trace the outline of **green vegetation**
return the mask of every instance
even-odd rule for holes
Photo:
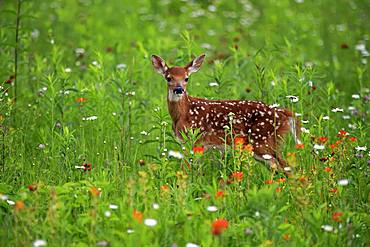
[[[369,70],[370,4],[364,0],[315,1],[293,0],[266,1],[248,0],[181,1],[155,0],[120,1],[116,0],[14,0],[0,2],[0,246],[192,246],[191,243],[202,246],[369,246],[369,144],[370,74]],[[189,137],[187,143],[179,143],[173,135],[166,104],[167,82],[152,69],[150,54],[158,54],[172,65],[184,65],[201,52],[206,54],[206,61],[200,71],[190,77],[188,89],[189,95],[214,99],[239,99],[258,100],[288,108],[301,115],[303,145],[297,146],[289,136],[282,151],[294,173],[287,178],[282,171],[275,173],[253,159],[251,150],[242,145],[227,148],[223,154],[216,150],[204,151],[198,147],[193,151],[195,135]],[[288,95],[298,96],[299,102],[290,102]]]

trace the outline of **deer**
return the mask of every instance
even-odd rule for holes
[[[297,144],[301,144],[300,138],[300,123],[293,112],[287,109],[266,104],[261,101],[247,100],[212,100],[189,96],[186,88],[189,81],[189,76],[199,70],[205,58],[205,53],[195,58],[185,66],[179,66],[169,67],[165,61],[158,55],[151,55],[151,61],[155,71],[162,75],[167,82],[167,100],[168,110],[172,120],[172,127],[176,137],[182,140],[182,133],[186,133],[190,129],[200,129],[200,138],[197,142],[207,147],[217,147],[223,145],[225,141],[225,128],[231,128],[234,135],[245,139],[247,143],[253,145],[253,156],[258,161],[264,162],[270,168],[274,170],[283,170],[287,175],[292,171],[282,156],[278,149],[282,144],[285,136],[291,132]],[[227,145],[232,145],[232,138],[226,138]]]

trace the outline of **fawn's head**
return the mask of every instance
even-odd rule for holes
[[[184,67],[178,66],[172,67],[170,68],[162,58],[156,55],[152,55],[151,58],[152,63],[156,71],[164,76],[168,83],[168,97],[169,101],[179,101],[183,96],[186,92],[186,86],[189,79],[190,74],[198,71],[204,60],[205,56],[204,54],[194,59]]]

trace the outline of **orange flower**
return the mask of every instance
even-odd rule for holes
[[[95,187],[93,187],[90,189],[90,194],[91,192],[92,196],[96,197],[100,195],[101,194],[100,190]]]
[[[340,217],[344,214],[341,212],[334,212],[332,215],[332,219],[337,222],[340,222],[341,221]]]
[[[341,140],[340,142],[339,140],[335,142],[335,145],[340,145],[341,144]]]
[[[77,103],[82,103],[87,101],[87,99],[82,97],[78,98],[76,100]]]
[[[233,178],[238,181],[240,182],[243,178],[244,175],[243,172],[235,172],[232,174],[232,178]]]
[[[307,179],[303,176],[298,179],[299,181],[299,182],[303,183],[306,182]]]
[[[243,149],[244,150],[250,153],[254,152],[253,151],[253,146],[250,144],[248,144],[244,146]]]
[[[351,136],[350,141],[355,142],[357,141],[357,138],[356,137],[352,137]]]
[[[338,189],[337,188],[333,188],[328,191],[331,193],[337,193],[338,191]]]
[[[202,155],[204,152],[204,147],[202,146],[195,146],[194,148],[193,146],[193,151],[195,155],[198,154]]]
[[[166,191],[169,190],[169,186],[165,184],[166,185],[161,185],[160,188],[162,191]]]
[[[286,181],[286,179],[284,178],[280,178],[276,181],[279,183],[282,183]]]
[[[283,190],[282,189],[281,187],[277,187],[275,191],[277,192],[275,193],[279,193]]]
[[[296,144],[296,148],[299,149],[303,149],[304,148],[304,144],[302,143],[298,143],[300,144]]]
[[[135,209],[134,209],[133,213],[133,217],[138,223],[142,223],[143,218],[143,214],[139,211]]]
[[[224,192],[222,191],[217,191],[216,194],[216,198],[223,198],[224,196]]]
[[[212,234],[215,235],[220,235],[224,230],[228,228],[228,221],[224,219],[216,219],[212,224]]]
[[[16,201],[16,202],[14,207],[18,210],[19,210],[23,209],[25,205],[23,201]]]
[[[242,146],[245,142],[245,138],[243,137],[236,137],[234,140],[235,146]]]
[[[328,167],[325,167],[324,171],[325,169],[325,172],[329,172],[328,173],[332,171],[332,168]]]
[[[328,138],[326,137],[320,137],[319,140],[321,143],[324,143],[328,141]]]
[[[273,180],[266,180],[264,183],[269,185],[272,184],[273,184]]]
[[[290,238],[289,234],[284,234],[283,237],[284,240],[288,241]]]
[[[331,144],[328,146],[332,149],[336,148],[336,144]]]

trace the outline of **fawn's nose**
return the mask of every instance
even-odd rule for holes
[[[173,93],[178,95],[183,93],[184,91],[185,90],[181,87],[176,87],[173,91]]]

